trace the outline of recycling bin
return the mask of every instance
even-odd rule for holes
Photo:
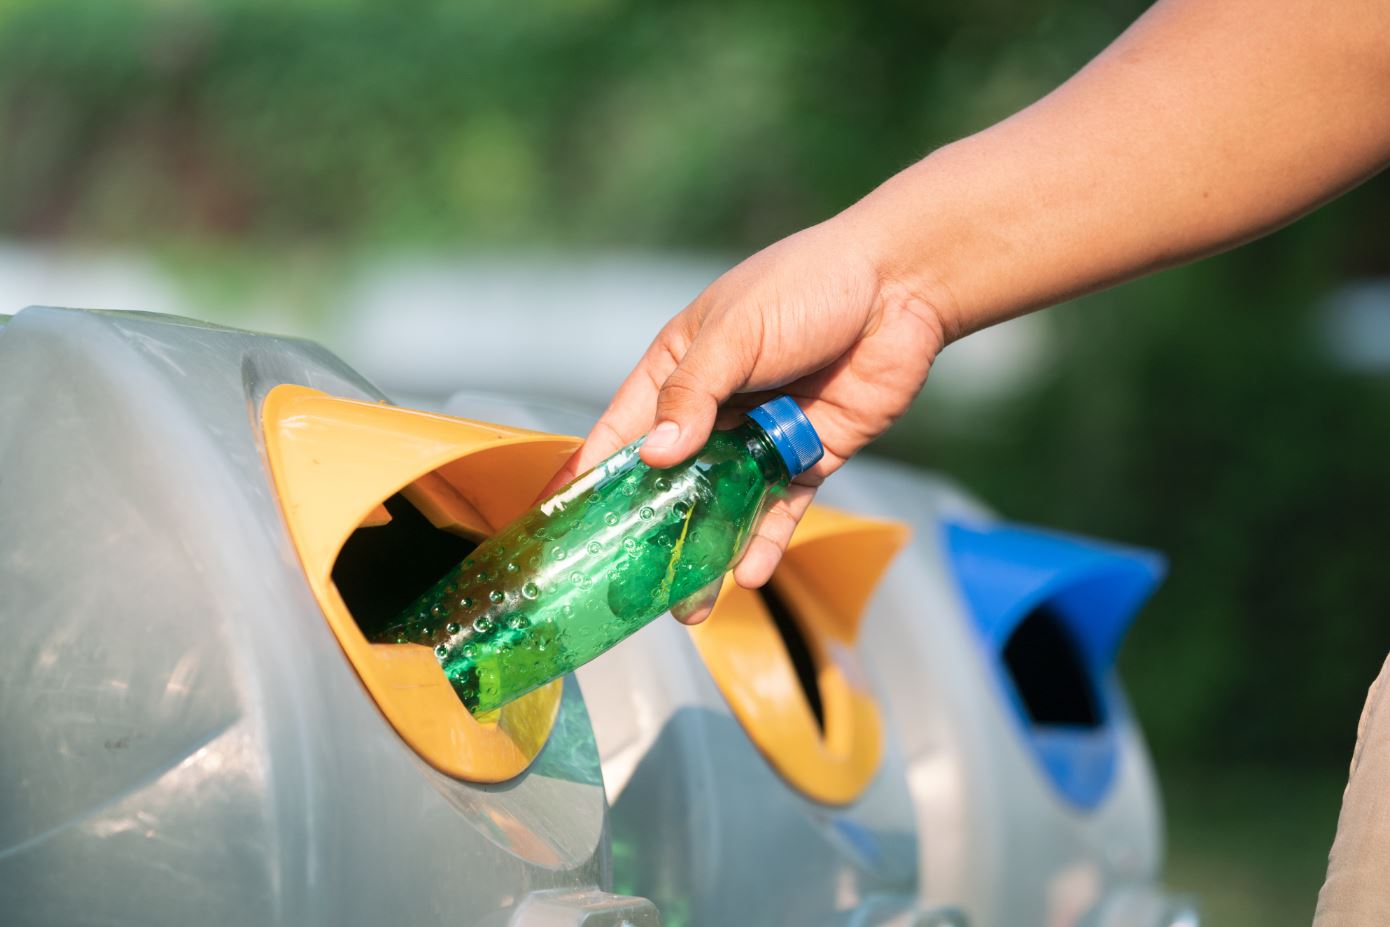
[[[1006,524],[947,482],[872,460],[855,461],[825,487],[766,590],[727,585],[710,620],[696,629],[661,620],[575,673],[479,719],[461,707],[426,647],[370,644],[375,627],[529,503],[577,444],[593,415],[539,402],[461,393],[435,409],[402,409],[318,345],[157,316],[31,307],[0,323],[0,631],[0,910],[5,924],[455,924],[600,927],[719,924],[1192,927],[1196,915],[1161,888],[1161,819],[1149,759],[1112,667],[1122,633],[1162,574],[1156,556]]]
[[[422,501],[444,499],[441,522],[465,512],[451,479],[481,499],[466,517],[497,520],[522,510],[575,442],[396,410],[370,385],[316,345],[158,317],[32,308],[0,328],[0,525],[7,540],[0,564],[0,737],[0,910],[5,924],[514,924],[655,925],[660,918],[650,902],[609,893],[607,809],[592,729],[573,681],[560,683],[487,727],[457,713],[421,718],[439,699],[415,660],[372,653],[359,629],[338,623],[334,543],[347,543],[357,524],[393,532],[380,509],[404,490]],[[343,432],[374,433],[384,457],[336,456]],[[397,582],[389,562],[378,559],[379,583]],[[336,403],[317,430],[318,396]],[[446,478],[434,472],[451,462],[463,473]],[[393,534],[409,560],[411,538]]]

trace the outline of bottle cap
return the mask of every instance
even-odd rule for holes
[[[800,407],[790,396],[782,395],[747,412],[747,417],[764,430],[783,460],[791,477],[795,477],[807,470],[820,460],[824,452],[822,444],[813,426]]]

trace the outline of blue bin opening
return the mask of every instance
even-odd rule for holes
[[[1062,797],[1078,808],[1095,808],[1108,792],[1116,773],[1118,717],[1124,709],[1113,674],[1114,661],[1125,631],[1166,572],[1163,558],[1153,552],[1116,546],[1016,525],[944,523],[945,546],[959,587],[991,669],[1030,750]]]

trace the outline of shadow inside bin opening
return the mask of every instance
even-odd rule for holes
[[[397,493],[383,503],[392,519],[383,525],[358,528],[343,545],[331,574],[346,607],[365,637],[372,640],[411,603],[474,551],[479,543],[434,525],[405,497]],[[547,742],[528,770],[507,782],[487,785],[471,783],[469,790],[505,793],[533,775],[589,786],[602,785],[597,751],[587,713],[571,678],[567,680],[560,711]]]
[[[800,688],[822,736],[825,731],[824,707],[819,685],[818,668],[814,654],[803,633],[799,622],[789,606],[776,590],[774,581],[766,584],[757,591],[772,620],[794,669]]]
[[[359,527],[344,544],[333,567],[332,578],[349,612],[365,637],[371,641],[404,610],[472,552],[478,543],[436,526],[403,496],[398,494],[387,499],[384,505],[392,517],[386,524],[370,527]]]
[[[1002,651],[1002,661],[1013,684],[1022,707],[1035,725],[1091,729],[1100,727],[1104,721],[1100,701],[1075,639],[1063,619],[1045,602],[1028,614],[1009,637]]]

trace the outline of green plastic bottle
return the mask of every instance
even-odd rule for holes
[[[769,498],[821,458],[824,449],[808,419],[791,398],[783,396],[755,408],[740,427],[714,433],[698,455],[670,469],[652,469],[638,458],[639,439],[505,527],[407,608],[377,639],[383,642],[429,644],[465,707],[476,713],[491,711],[583,665],[722,576],[738,558]]]

